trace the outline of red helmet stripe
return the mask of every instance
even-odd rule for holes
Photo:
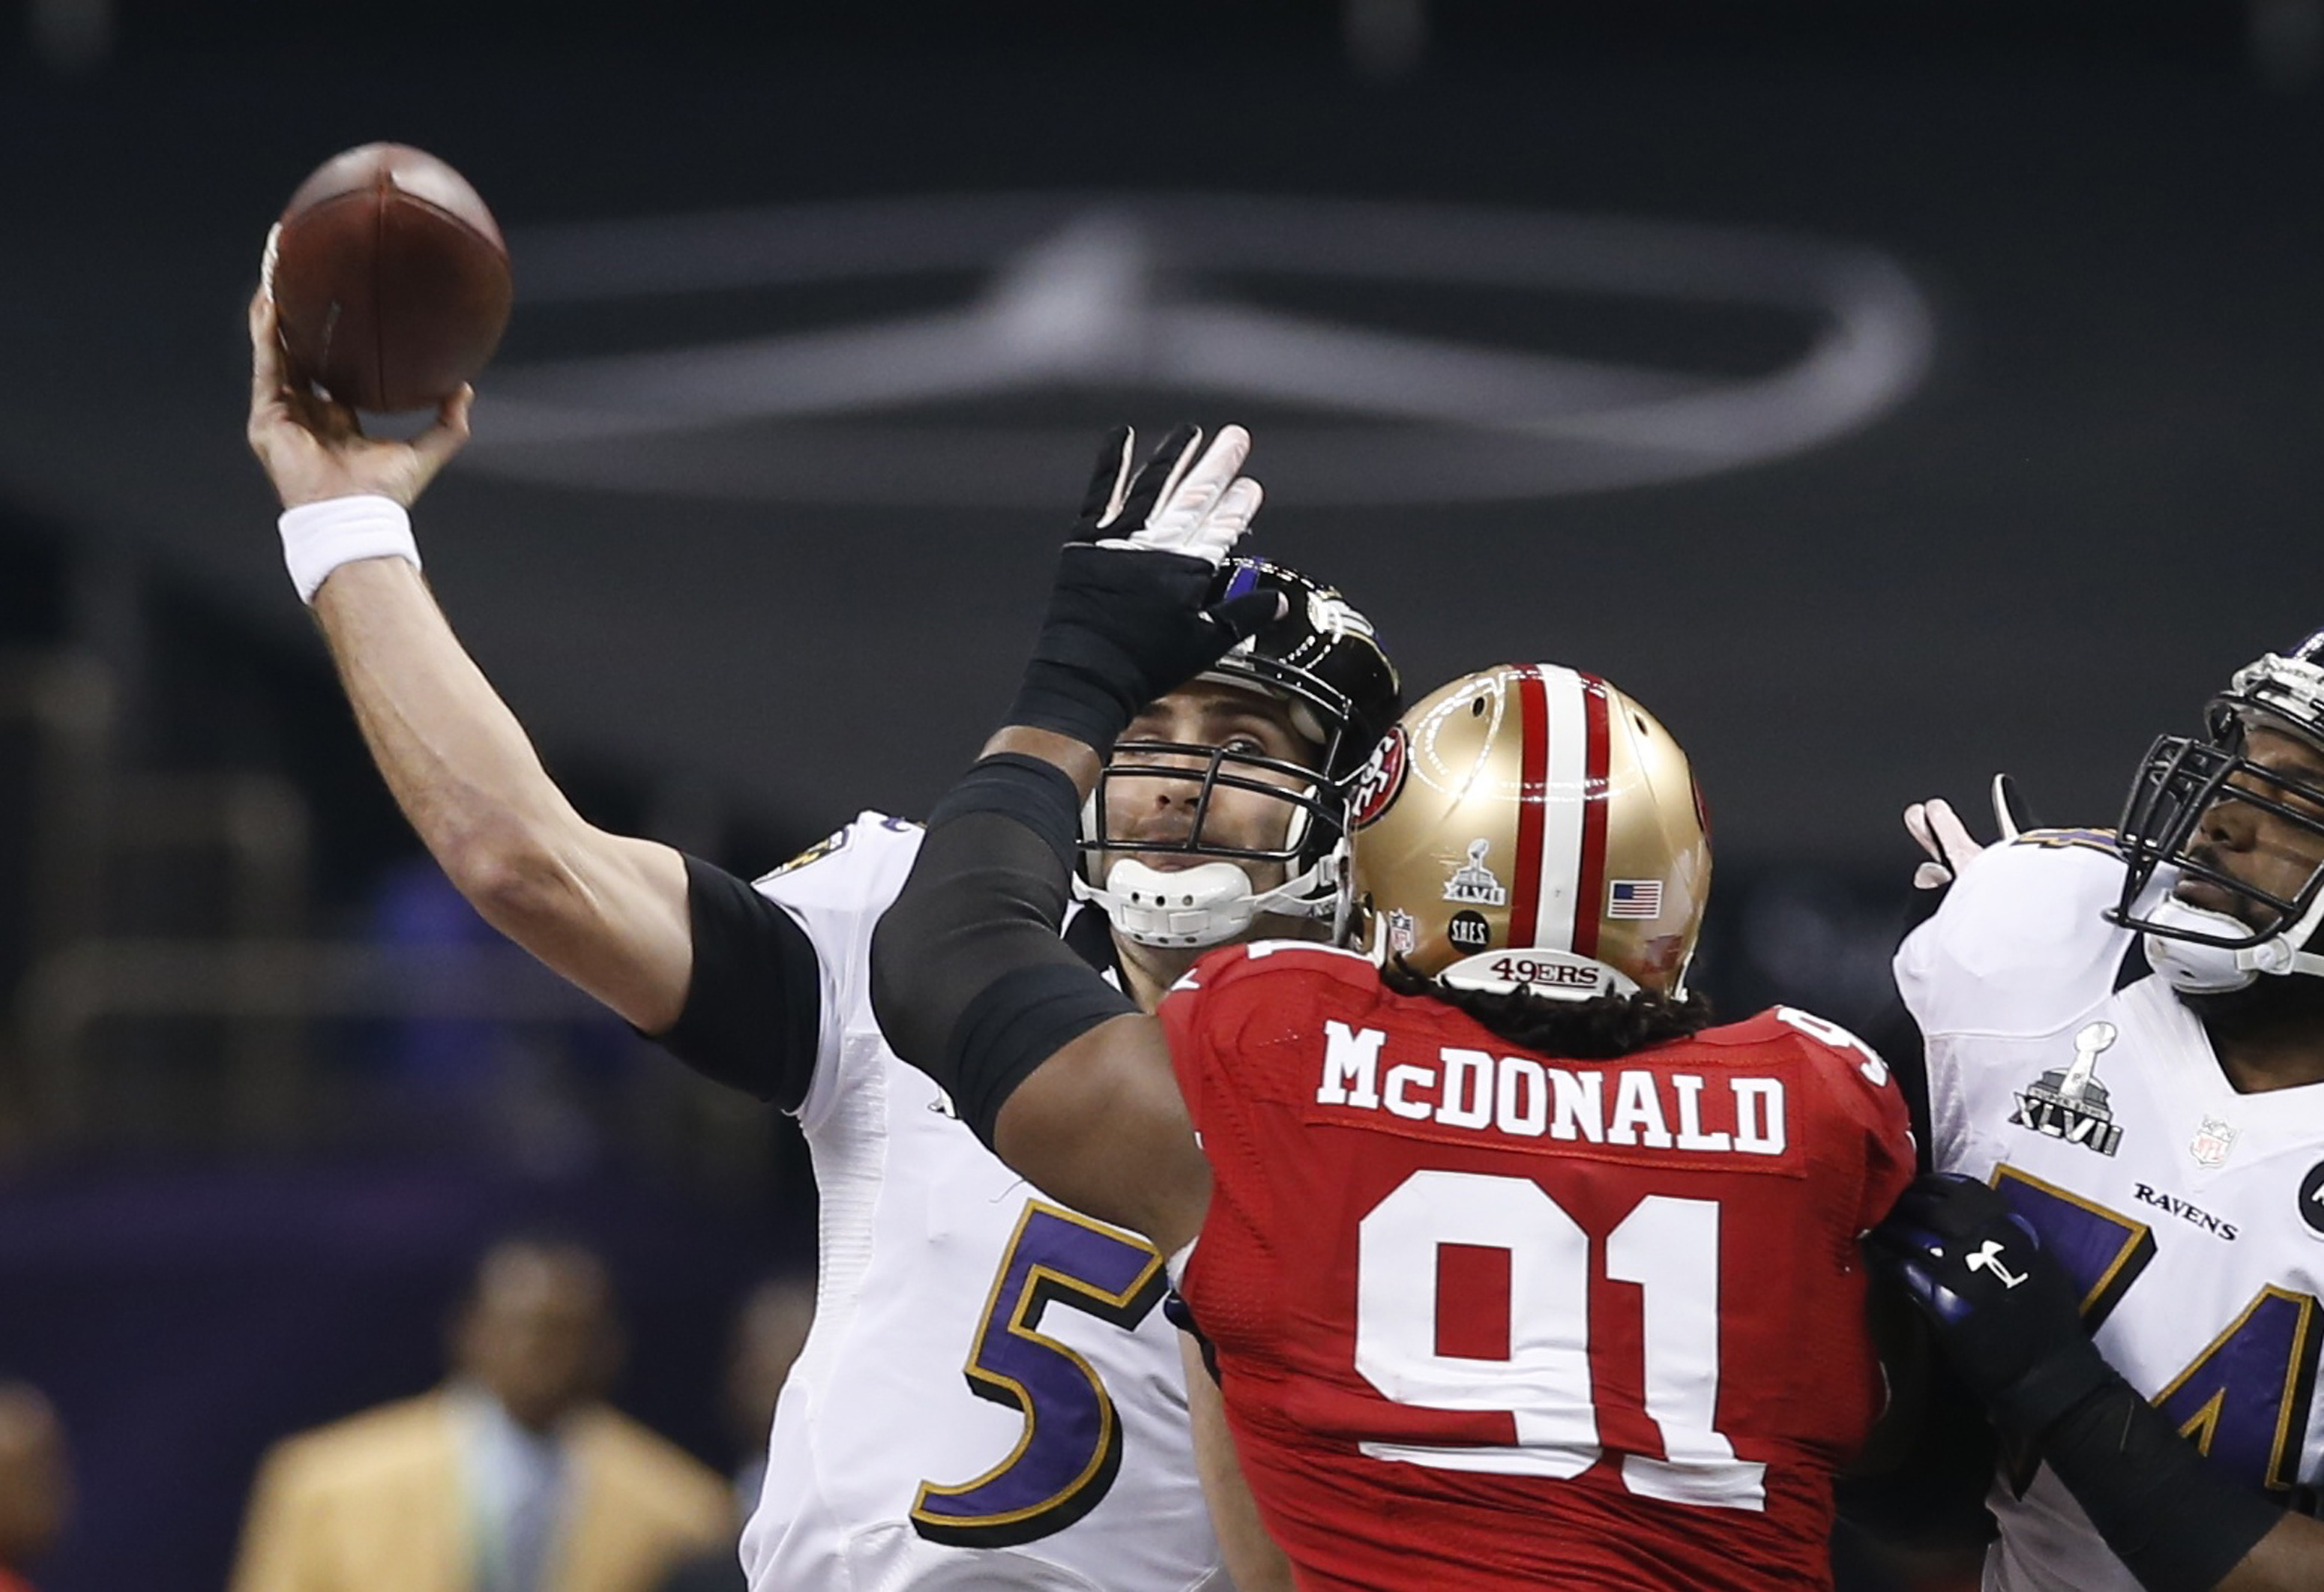
[[[1597,957],[1599,933],[1605,906],[1605,881],[1610,741],[1608,692],[1601,678],[1583,672],[1579,676],[1585,707],[1587,732],[1580,875],[1575,906],[1572,951],[1581,956]]]
[[[1511,939],[1519,944],[1541,943],[1522,938],[1536,933],[1542,872],[1545,800],[1548,788],[1548,705],[1544,671],[1537,667],[1514,669],[1518,698],[1521,759],[1517,834],[1509,925]]]

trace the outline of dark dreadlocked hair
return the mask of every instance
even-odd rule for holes
[[[1498,1036],[1524,1050],[1563,1059],[1583,1061],[1617,1059],[1664,1042],[1690,1036],[1714,1023],[1710,1002],[1693,990],[1677,1000],[1660,993],[1606,994],[1578,1002],[1549,998],[1523,985],[1505,993],[1459,989],[1413,971],[1400,955],[1382,971],[1383,981],[1395,994],[1425,996],[1458,1008]]]

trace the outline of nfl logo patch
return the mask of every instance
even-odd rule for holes
[[[2231,1151],[2237,1136],[2237,1130],[2227,1121],[2205,1117],[2189,1147],[2190,1154],[2199,1165],[2208,1168],[2215,1168],[2224,1164]]]
[[[1613,919],[1651,920],[1661,916],[1663,886],[1660,880],[1616,879],[1610,882],[1606,916]]]
[[[1403,909],[1391,909],[1388,916],[1389,949],[1393,953],[1409,954],[1416,944],[1416,921],[1412,914]]]

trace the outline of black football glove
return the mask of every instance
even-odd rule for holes
[[[1193,678],[1278,614],[1281,599],[1274,593],[1253,593],[1213,605],[1207,601],[1219,566],[1258,510],[1261,495],[1258,483],[1237,474],[1250,445],[1247,432],[1231,425],[1204,451],[1199,428],[1180,425],[1132,475],[1134,434],[1125,426],[1107,434],[1071,539],[1061,552],[1046,617],[1008,722],[1057,732],[1105,753],[1136,714],[1155,699]]]
[[[2082,1399],[2117,1379],[2093,1347],[2081,1321],[2077,1290],[2027,1223],[1998,1191],[1975,1179],[1946,1173],[1922,1177],[1908,1188],[1886,1219],[1868,1236],[1867,1247],[1876,1271],[1903,1289],[1930,1323],[1948,1361],[1985,1403],[2005,1434],[2031,1443]]]

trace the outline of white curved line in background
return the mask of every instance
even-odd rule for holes
[[[859,202],[576,225],[515,236],[523,309],[780,285],[983,271],[987,281],[955,308],[845,327],[497,368],[489,378],[472,461],[500,474],[561,483],[739,500],[877,505],[1051,506],[1056,458],[1079,456],[1084,428],[880,417],[910,408],[1050,389],[1138,388],[1307,411],[1308,418],[1264,423],[1265,477],[1284,501],[1317,506],[1510,500],[1696,476],[1799,452],[1861,428],[1909,395],[1927,370],[1934,327],[1925,299],[1893,259],[1868,249],[1745,230],[1371,201],[1181,196],[1003,195]],[[1784,368],[1748,377],[1715,377],[1495,345],[1491,322],[1457,341],[1349,325],[1210,295],[1204,273],[1240,272],[1318,281],[1475,287],[1779,309],[1811,326],[1806,349]]]

